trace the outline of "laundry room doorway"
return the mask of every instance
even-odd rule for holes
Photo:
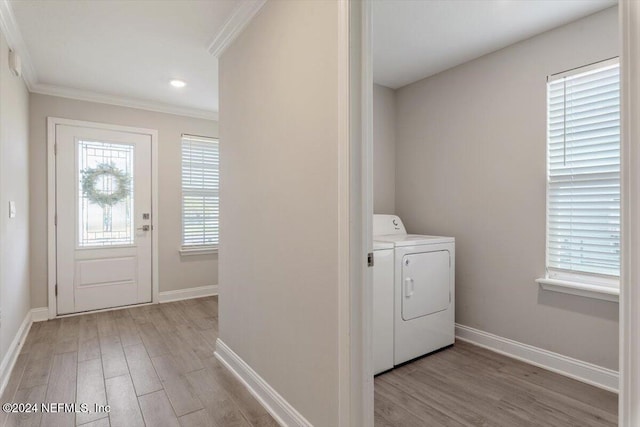
[[[480,85],[477,93],[471,93],[462,82],[470,82],[474,79],[466,76],[464,68],[451,64],[423,79],[430,80],[417,84],[420,79],[414,75],[413,80],[393,83],[388,79],[384,89],[373,87],[373,77],[369,89],[369,94],[362,93],[363,105],[362,124],[368,130],[363,130],[363,140],[367,142],[367,136],[371,137],[371,156],[367,161],[372,175],[365,182],[365,186],[376,187],[370,193],[377,213],[399,214],[410,232],[421,232],[429,226],[444,228],[458,221],[467,225],[468,229],[479,230],[483,228],[492,230],[495,241],[505,241],[515,236],[488,223],[481,221],[478,216],[461,220],[478,212],[477,207],[482,204],[483,192],[494,190],[494,195],[483,199],[499,203],[509,199],[514,207],[517,201],[505,196],[509,190],[508,185],[489,186],[482,180],[488,177],[493,179],[492,171],[497,173],[498,169],[488,167],[488,162],[497,160],[482,157],[482,149],[478,148],[477,153],[471,145],[466,151],[461,143],[438,145],[434,142],[428,150],[424,148],[429,141],[444,141],[443,134],[437,132],[435,126],[429,126],[427,118],[431,116],[436,117],[439,123],[451,122],[452,135],[458,135],[457,141],[476,141],[478,147],[490,140],[484,139],[480,133],[467,136],[460,130],[472,128],[475,119],[479,119],[477,129],[483,130],[482,126],[488,126],[487,117],[491,115],[488,111],[478,110],[477,115],[467,114],[465,120],[456,120],[456,111],[463,111],[484,95],[491,97],[498,91],[513,95],[515,87],[525,86],[522,81],[509,83],[503,78],[494,78],[495,85]],[[607,38],[614,41],[621,40],[619,50],[610,55],[604,52],[585,54],[585,67],[601,60],[606,60],[619,55],[620,69],[620,135],[619,140],[621,149],[620,174],[621,197],[620,218],[620,249],[621,269],[619,281],[619,295],[615,310],[606,305],[612,302],[604,298],[598,301],[571,299],[564,293],[560,295],[549,295],[547,290],[540,287],[535,281],[535,276],[530,273],[526,283],[507,280],[499,280],[494,276],[484,278],[489,281],[507,283],[520,290],[527,289],[533,296],[529,295],[529,304],[541,306],[541,319],[547,312],[565,311],[567,316],[592,315],[588,310],[588,306],[597,306],[602,309],[595,310],[602,316],[594,321],[606,325],[607,332],[600,338],[592,340],[590,344],[594,346],[601,342],[608,349],[620,349],[614,352],[609,351],[605,362],[598,364],[599,354],[592,352],[594,360],[589,361],[597,367],[592,370],[597,375],[602,372],[604,380],[598,383],[598,389],[610,392],[614,390],[619,393],[616,397],[618,404],[615,416],[620,426],[630,426],[640,423],[640,406],[636,404],[640,399],[640,378],[637,374],[640,370],[640,358],[638,354],[640,339],[640,332],[633,328],[640,310],[640,292],[637,285],[640,274],[640,260],[637,249],[640,245],[640,223],[637,219],[640,211],[640,191],[638,175],[640,169],[639,142],[640,129],[637,120],[633,119],[638,113],[637,109],[640,84],[640,43],[636,36],[640,27],[640,5],[631,1],[620,1],[616,7],[615,2],[608,5],[602,5],[602,9],[577,16],[564,23],[559,23],[527,38],[493,51],[489,51],[466,61],[475,63],[489,74],[502,68],[490,66],[489,61],[495,58],[504,65],[527,64],[528,68],[534,68],[539,65],[532,55],[517,61],[506,60],[510,49],[517,45],[521,47],[527,43],[536,43],[532,38],[538,37],[546,42],[551,38],[553,32],[566,34],[574,31],[579,25],[575,23],[581,20],[590,21],[589,25],[593,24],[598,18],[606,15],[607,22],[620,26],[611,32],[612,26],[608,27]],[[395,96],[388,96],[397,121],[388,135],[402,134],[403,146],[398,150],[385,152],[385,146],[376,143],[374,134],[376,115],[367,116],[366,112],[374,110],[375,90],[384,93],[395,92]],[[532,102],[523,102],[523,105],[535,105],[545,112],[547,107],[546,102],[545,78],[555,73],[573,69],[567,56],[559,55],[557,59],[561,62],[547,73],[541,73],[540,82],[535,84],[540,93],[536,100],[529,98]],[[545,263],[545,226],[546,206],[535,209],[540,218],[519,224],[519,229],[526,229],[532,224],[543,230],[537,234],[540,244],[527,241],[530,249],[534,245],[540,253],[537,268],[544,271]],[[462,240],[455,236],[457,246],[462,241],[462,249],[456,248],[456,253],[461,255],[464,262],[457,263],[457,268],[469,269],[470,262],[478,260],[470,256],[471,251],[478,254],[487,249],[488,240],[476,239]],[[386,66],[388,70],[402,62],[393,60],[381,61],[376,65],[373,56],[373,47],[364,50],[361,57],[363,66],[362,73],[363,81],[375,74],[376,67]],[[544,114],[544,124],[535,132],[531,129],[531,135],[538,131],[538,139],[541,145],[534,148],[543,154],[536,157],[542,172],[540,199],[545,203],[545,166],[546,114]],[[373,11],[369,9],[362,21],[371,24],[362,27],[363,39],[370,38],[379,46],[389,41],[389,37],[384,37],[376,33],[375,21],[371,17]],[[450,99],[456,95],[465,100],[460,103],[460,110],[456,110],[447,102],[434,102],[433,107],[419,103],[418,88],[430,94],[432,99]],[[509,299],[505,299],[502,309],[506,319],[514,319],[513,323],[507,320],[501,324],[513,326],[524,320],[516,316],[527,312],[520,310],[514,310],[518,313],[508,313],[514,307]],[[506,128],[501,128],[502,132],[509,131],[517,122],[531,127],[532,120],[519,121],[515,108],[497,116],[510,118],[504,121]],[[374,341],[371,333],[372,323],[372,313],[363,308],[360,312],[364,336]],[[510,137],[506,152],[510,153],[508,162],[501,165],[513,164],[523,153],[519,153],[517,148],[522,145],[521,139],[517,144],[513,144],[514,139]],[[411,203],[405,201],[432,183],[441,183],[440,187],[433,186],[430,195],[436,197],[419,200]],[[389,207],[400,200],[403,204],[398,211],[379,212],[377,202],[385,197],[390,201]],[[394,185],[387,187],[381,193],[379,168],[388,167],[391,172],[384,177],[395,181]],[[508,173],[501,166],[500,171],[502,183],[506,184],[504,177],[509,176],[509,183],[520,183],[515,173],[524,173],[522,169],[513,171],[507,167]],[[467,176],[458,172],[466,170],[461,166],[476,164],[485,171]],[[390,398],[389,393],[397,389],[400,382],[394,383],[390,378],[380,390]],[[466,316],[474,309],[466,301],[470,293],[470,289],[456,290],[467,294],[460,300],[463,307],[467,309]],[[526,255],[519,251],[508,251],[499,255],[505,259],[513,257],[514,261]],[[382,164],[376,154],[392,152],[394,157],[388,159],[388,165]],[[396,19],[388,13],[387,27],[396,22],[408,27],[406,19]],[[364,413],[374,413],[373,399],[364,399],[365,405]],[[461,331],[465,338],[476,331],[457,326],[456,335]],[[455,276],[468,284],[473,282],[466,269],[462,275]],[[488,209],[479,213],[511,212],[507,209],[502,211],[496,203],[492,209]],[[457,18],[450,16],[442,21],[442,28],[452,25]],[[436,202],[448,197],[451,202],[449,208],[445,209]],[[369,369],[373,368],[373,364],[367,355],[363,356],[363,365]],[[501,77],[511,77],[522,80],[523,75],[515,73],[503,73]],[[548,346],[556,350],[555,354],[572,354],[564,348],[557,350],[555,344]],[[423,6],[441,4],[447,2],[414,2]],[[380,405],[381,411],[389,410],[388,416],[395,415],[391,405],[384,408]],[[527,191],[523,206],[528,203],[534,191]],[[449,78],[456,83],[448,91],[445,81]],[[488,0],[484,2],[499,7],[505,3]],[[457,189],[464,185],[470,193],[464,195]],[[403,87],[411,85],[417,90],[412,93]],[[531,163],[533,157],[525,154],[522,158]],[[584,40],[578,37],[572,41],[584,45]],[[368,296],[364,295],[362,300],[368,305]],[[393,187],[395,194],[384,191]],[[396,94],[402,90],[402,101]],[[521,219],[513,211],[511,217]],[[416,387],[418,383],[409,381],[412,387]],[[364,377],[373,376],[373,369]],[[436,27],[423,25],[432,31]],[[483,299],[482,294],[477,294],[476,299]],[[558,328],[566,327],[566,322],[563,326],[556,322]],[[412,371],[406,365],[403,372]],[[449,40],[436,37],[440,41],[446,42]],[[392,54],[400,50],[389,49]],[[509,336],[507,332],[501,331],[504,336]],[[467,36],[470,42],[472,38],[468,32]],[[420,134],[416,129],[426,130]],[[425,158],[430,159],[428,164],[424,162]],[[601,371],[597,368],[602,366],[606,367]],[[518,338],[524,343],[526,338]],[[455,205],[458,209],[449,209]],[[579,387],[587,383],[583,381]],[[537,328],[542,324],[538,321]],[[555,301],[562,300],[564,304]],[[533,328],[539,333],[540,329]],[[583,36],[589,32],[582,32]],[[563,69],[562,60],[565,60]],[[578,357],[577,361],[584,360]],[[364,378],[363,383],[368,384]],[[460,91],[456,92],[456,86]]]

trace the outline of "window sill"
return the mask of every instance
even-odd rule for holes
[[[564,280],[541,278],[536,280],[536,281],[543,289],[551,291],[575,295],[614,302],[619,302],[619,289],[607,286],[588,284]]]
[[[203,255],[218,254],[218,247],[183,247],[179,249],[180,256],[194,256]]]

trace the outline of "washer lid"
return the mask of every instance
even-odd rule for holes
[[[390,242],[373,241],[373,250],[385,250],[392,249],[394,248],[394,244]]]
[[[454,237],[434,236],[425,235],[405,234],[403,235],[383,235],[375,236],[376,241],[392,243],[397,247],[402,246],[408,246],[423,245],[447,243],[454,243],[455,241]]]

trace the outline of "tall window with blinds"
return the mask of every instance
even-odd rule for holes
[[[184,250],[208,248],[215,249],[219,242],[219,144],[217,139],[187,135],[183,135],[182,140],[182,245]]]
[[[620,270],[620,76],[618,60],[614,59],[549,77],[547,88],[548,92],[548,178],[547,201],[547,271],[550,278],[561,279],[616,286]]]

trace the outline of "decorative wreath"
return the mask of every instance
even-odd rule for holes
[[[130,176],[113,165],[114,164],[100,164],[94,168],[88,168],[82,171],[82,188],[84,196],[91,202],[102,207],[113,206],[126,198],[129,194]],[[97,179],[102,176],[106,177],[110,176],[114,178],[116,182],[116,187],[114,191],[110,192],[105,192],[96,188]]]

